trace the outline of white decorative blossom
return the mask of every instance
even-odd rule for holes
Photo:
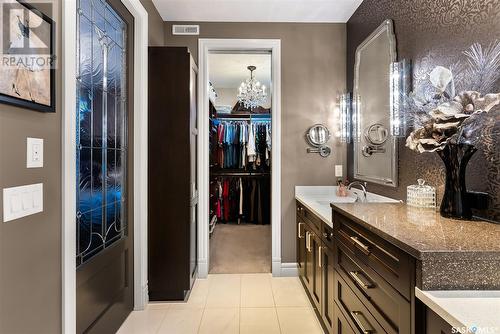
[[[443,94],[446,90],[449,84],[452,83],[453,79],[453,75],[451,71],[449,69],[442,66],[437,66],[430,72],[429,77],[430,81],[435,88],[437,89],[440,94]]]

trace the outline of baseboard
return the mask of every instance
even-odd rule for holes
[[[298,267],[297,263],[281,263],[281,272],[280,276],[285,277],[294,277],[298,276]]]
[[[140,311],[145,309],[149,302],[149,296],[148,287],[148,283],[147,283],[142,287],[141,292],[141,294],[139,298],[141,298],[140,300],[136,300],[134,303],[134,310],[136,311]]]
[[[205,261],[198,261],[198,278],[203,279],[207,278],[208,276],[208,263]]]

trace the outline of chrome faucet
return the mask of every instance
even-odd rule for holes
[[[367,184],[366,182],[354,181],[348,184],[347,188],[349,190],[354,186],[358,186],[361,188],[359,189],[363,191],[364,199],[362,200],[366,201],[367,197],[367,193],[366,188]],[[356,201],[359,201],[360,199],[358,195],[356,193],[357,199]]]

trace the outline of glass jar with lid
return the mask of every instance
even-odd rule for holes
[[[425,180],[421,179],[417,179],[418,185],[411,185],[407,187],[407,204],[410,206],[426,208],[436,208],[436,192],[434,187],[425,184]]]

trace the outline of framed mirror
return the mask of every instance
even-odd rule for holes
[[[329,140],[331,135],[330,132],[326,126],[322,124],[316,124],[309,128],[306,134],[306,138],[307,138],[309,144],[314,147],[321,147],[325,145],[328,141]]]
[[[354,178],[361,180],[396,187],[398,182],[397,163],[397,138],[390,135],[390,117],[391,113],[390,106],[390,65],[396,61],[396,44],[392,20],[386,20],[357,47],[355,57],[353,103],[354,111],[353,125],[354,149]]]

